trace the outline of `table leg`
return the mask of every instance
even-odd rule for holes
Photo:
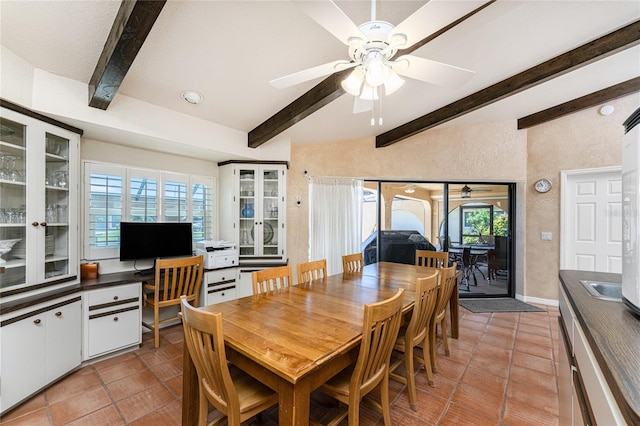
[[[303,426],[309,424],[310,406],[310,392],[300,389],[304,386],[294,385],[288,382],[281,381],[278,392],[279,396],[279,413],[278,422],[280,426],[284,425],[288,426],[299,425]]]
[[[199,411],[198,407],[199,403],[199,394],[197,373],[194,365],[190,357],[187,345],[185,342],[183,352],[183,384],[182,407],[182,426],[194,426],[198,424],[198,415]]]
[[[459,339],[459,304],[458,306],[459,298],[459,290],[457,285],[454,290],[450,299],[450,307],[451,337],[455,339]]]

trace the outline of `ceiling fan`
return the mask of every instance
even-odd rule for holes
[[[350,68],[354,69],[341,85],[346,92],[355,96],[354,113],[371,110],[373,102],[382,95],[380,87],[384,86],[384,95],[390,95],[401,87],[404,83],[402,76],[445,87],[458,87],[474,75],[473,71],[411,55],[395,56],[400,49],[405,49],[411,46],[487,2],[487,0],[453,1],[439,0],[431,0],[396,26],[386,21],[376,20],[376,0],[371,1],[371,20],[358,26],[331,0],[323,1],[305,1],[295,2],[296,6],[341,41],[347,46],[349,59],[337,60],[271,80],[270,84],[277,88],[284,88]]]

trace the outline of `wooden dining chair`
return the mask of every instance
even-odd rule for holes
[[[256,295],[283,288],[293,285],[292,273],[292,269],[290,265],[266,269],[252,272],[252,278],[253,294]]]
[[[410,407],[417,412],[417,396],[415,380],[414,359],[424,366],[429,384],[434,387],[434,380],[431,365],[429,346],[429,328],[435,308],[437,297],[440,272],[437,271],[430,275],[416,280],[415,302],[409,323],[400,328],[397,339],[393,349],[404,354],[390,365],[390,378],[407,385],[409,395]],[[405,368],[405,377],[394,372],[403,363]],[[422,359],[414,352],[422,343]]]
[[[448,267],[449,260],[449,256],[448,252],[442,252],[427,250],[415,250],[415,265],[420,266],[434,268],[444,268]]]
[[[198,425],[202,426],[207,425],[207,419],[209,411],[209,403],[222,414],[210,424],[217,425],[226,418],[228,425],[239,425],[272,406],[278,403],[278,394],[238,368],[227,362],[224,340],[222,314],[203,311],[196,309],[189,305],[187,298],[183,296],[181,300],[181,308],[183,320],[184,340],[197,373],[199,393]]]
[[[343,273],[361,272],[364,266],[363,253],[355,253],[354,254],[342,255],[343,268]]]
[[[439,283],[435,309],[433,315],[433,319],[430,324],[429,337],[430,341],[429,346],[431,366],[433,371],[436,372],[436,353],[437,325],[440,324],[441,334],[441,338],[446,357],[450,355],[448,344],[447,331],[446,311],[453,293],[453,291],[457,291],[457,282],[458,278],[457,263],[454,262],[451,267],[442,269]]]
[[[326,259],[324,259],[298,264],[297,267],[297,274],[298,284],[310,282],[313,280],[323,279],[327,276],[327,272]]]
[[[391,426],[389,399],[389,366],[391,353],[397,338],[402,315],[404,289],[399,289],[395,295],[386,300],[364,306],[363,332],[358,355],[356,362],[339,373],[324,384],[320,386],[319,391],[347,405],[348,409],[342,411],[328,425],[337,425],[348,415],[348,425],[357,425],[359,421],[359,407],[361,399],[379,385],[380,391],[381,404],[374,403],[378,409],[382,410],[385,426]]]
[[[155,264],[155,274],[153,283],[143,283],[143,299],[142,304],[153,310],[153,324],[142,321],[142,325],[154,332],[154,347],[158,348],[160,344],[159,330],[161,324],[179,319],[178,315],[160,320],[160,309],[180,305],[181,296],[186,295],[186,299],[196,307],[199,307],[199,296],[204,267],[203,255],[198,256],[164,259],[156,259]]]

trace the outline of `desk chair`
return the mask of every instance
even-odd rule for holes
[[[348,405],[348,409],[340,413],[328,424],[333,425],[339,424],[348,414],[348,425],[357,425],[359,421],[359,407],[361,399],[380,384],[380,390],[381,404],[373,403],[383,412],[384,425],[391,426],[389,394],[389,367],[391,352],[396,341],[402,316],[403,298],[404,289],[399,289],[395,295],[388,299],[377,303],[364,305],[363,333],[358,356],[356,363],[346,368],[320,387],[319,391],[343,403]]]
[[[283,288],[293,285],[292,273],[292,269],[290,265],[277,267],[252,272],[252,278],[253,294],[256,295]]]
[[[432,370],[436,372],[436,353],[437,325],[440,324],[441,336],[446,357],[450,354],[448,345],[447,334],[447,330],[446,311],[453,293],[453,291],[457,291],[457,264],[453,263],[451,267],[440,270],[441,276],[439,280],[438,292],[432,321],[430,323],[429,337],[430,341],[429,347]]]
[[[198,256],[164,259],[157,259],[155,263],[155,275],[153,284],[145,283],[143,287],[143,305],[153,309],[153,324],[142,322],[144,326],[154,332],[154,345],[156,349],[160,346],[159,325],[179,319],[178,315],[163,320],[159,320],[159,312],[161,308],[180,305],[180,297],[184,295],[187,301],[192,303],[195,307],[199,307],[199,296],[204,266],[203,255]]]
[[[278,403],[278,394],[241,370],[227,362],[224,341],[222,314],[203,311],[190,307],[186,297],[182,296],[181,305],[183,320],[184,338],[188,351],[197,371],[199,394],[199,403],[198,426],[206,426],[210,403],[223,415],[210,424],[218,424],[227,417],[227,425],[239,425],[270,407]]]
[[[326,259],[325,259],[298,264],[297,267],[297,274],[298,284],[310,282],[310,281],[325,278],[327,275]]]
[[[440,252],[428,250],[415,250],[415,265],[420,266],[434,268],[443,268],[448,267],[449,260],[449,256],[448,252]]]
[[[343,273],[361,272],[364,266],[363,255],[362,253],[355,253],[342,256],[343,268]]]
[[[390,378],[407,385],[409,395],[410,407],[417,412],[417,395],[415,381],[414,358],[424,366],[430,386],[434,387],[434,380],[431,365],[429,346],[429,328],[433,315],[437,298],[440,272],[436,271],[430,276],[423,278],[418,278],[416,282],[415,302],[410,321],[407,325],[401,327],[393,349],[404,354],[390,365]],[[404,363],[405,369],[405,376],[398,375],[395,370]],[[414,351],[422,343],[423,358],[418,357]]]

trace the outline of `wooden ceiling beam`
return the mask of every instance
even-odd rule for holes
[[[248,137],[248,146],[255,149],[308,116],[339,97],[345,93],[340,84],[351,70],[345,70],[330,76],[249,132]],[[436,32],[428,36],[406,49],[398,51],[395,56],[410,54],[427,43],[466,20],[497,0],[491,0]]]
[[[108,37],[89,83],[89,106],[106,110],[116,94],[128,71],[165,4],[167,0],[123,0],[121,4]]]
[[[575,99],[518,119],[517,126],[519,130],[527,128],[550,121],[569,114],[604,103],[605,102],[623,97],[632,93],[640,92],[640,76]]]
[[[636,45],[640,44],[640,20],[635,22],[533,67],[502,81],[398,127],[376,136],[376,147],[380,148],[391,145],[416,134],[488,105],[572,71]]]

